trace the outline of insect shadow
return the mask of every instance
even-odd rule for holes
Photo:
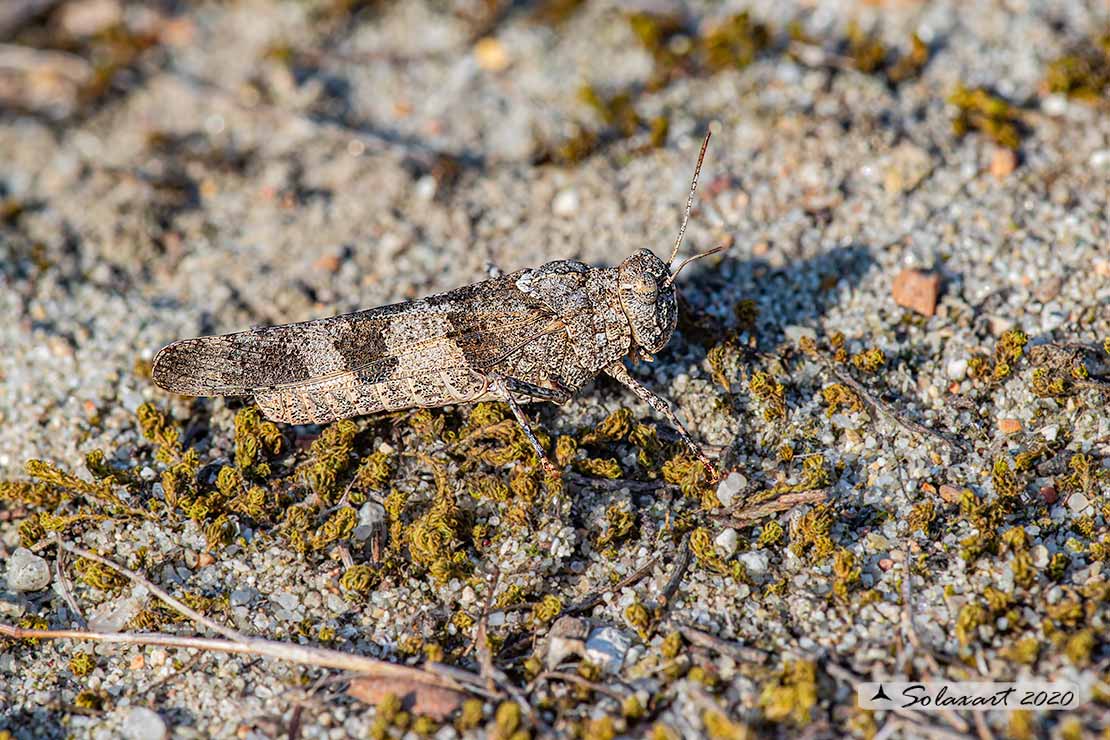
[[[733,308],[739,301],[751,300],[758,309],[758,318],[750,332],[755,341],[754,351],[745,353],[740,365],[750,371],[757,352],[771,352],[785,340],[784,328],[793,325],[819,330],[822,317],[860,283],[876,263],[868,247],[856,244],[830,248],[809,258],[777,266],[762,258],[744,258],[728,253],[714,266],[703,266],[683,278],[681,285],[680,316],[676,332],[667,349],[658,356],[658,366],[692,367],[703,362],[709,350],[719,343],[738,336],[735,320],[720,318],[733,313]],[[719,461],[727,468],[731,452],[737,449],[747,437],[748,425],[738,418],[737,426]],[[602,376],[596,383],[606,400],[618,405],[628,399],[618,384]],[[652,383],[653,366],[640,365],[638,370],[648,384]],[[739,383],[740,376],[729,379]]]

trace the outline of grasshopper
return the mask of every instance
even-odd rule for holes
[[[708,133],[701,147],[679,232],[666,264],[648,249],[640,249],[614,268],[591,267],[575,260],[560,260],[498,276],[441,294],[329,318],[176,341],[160,350],[153,361],[152,380],[163,389],[187,396],[251,396],[268,419],[293,424],[322,423],[363,414],[494,400],[506,402],[545,467],[555,470],[520,406],[523,401],[565,403],[602,371],[623,384],[667,420],[711,472],[712,464],[665,400],[638,382],[623,364],[626,356],[649,360],[667,344],[677,323],[676,277],[689,262],[719,252],[724,246],[690,257],[670,270],[682,244],[709,139]]]

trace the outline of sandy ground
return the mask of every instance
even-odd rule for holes
[[[497,567],[497,595],[517,589],[525,606],[555,595],[567,606],[663,556],[643,579],[609,594],[581,617],[615,628],[632,644],[616,674],[581,672],[610,690],[579,696],[566,680],[529,681],[526,650],[493,656],[530,705],[519,727],[538,735],[758,733],[980,735],[974,716],[857,711],[852,682],[885,677],[1070,680],[1095,698],[1073,712],[989,712],[981,718],[995,735],[1082,737],[1106,732],[1110,430],[1104,340],[1110,337],[1110,125],[1106,104],[1046,91],[1050,63],[1109,28],[1104,3],[766,2],[651,6],[684,12],[684,29],[663,45],[677,54],[740,9],[771,28],[771,44],[746,68],[677,68],[656,85],[660,63],[637,38],[623,3],[587,3],[557,23],[525,4],[488,16],[482,3],[393,3],[348,14],[301,2],[202,3],[177,14],[97,0],[86,7],[157,41],[123,66],[96,102],[7,105],[0,116],[0,478],[23,480],[31,457],[83,472],[86,452],[101,448],[115,470],[135,470],[127,500],[145,507],[165,467],[139,432],[135,409],[149,401],[169,415],[213,472],[233,458],[233,416],[242,403],[175,398],[151,385],[146,368],[156,349],[177,338],[325,316],[425,295],[483,279],[488,262],[508,271],[563,258],[610,266],[642,246],[665,256],[674,237],[703,130],[715,131],[683,254],[731,243],[728,255],[693,265],[680,281],[690,320],[639,378],[670,399],[732,477],[723,498],[780,487],[819,488],[825,501],[741,523],[671,485],[624,440],[594,456],[617,459],[618,482],[571,476],[516,529],[504,502],[474,501],[465,460],[399,422],[364,424],[351,455],[396,454],[392,488],[408,495],[410,523],[438,495],[426,455],[436,455],[471,524],[486,526],[495,545],[461,544],[466,572],[437,580],[400,548],[374,592],[359,598],[341,588],[338,550],[292,551],[274,526],[239,518],[233,543],[212,549],[203,518],[83,521],[64,529],[66,539],[137,567],[168,590],[225,599],[208,613],[242,632],[419,664],[416,651],[477,671],[467,650]],[[295,721],[306,738],[405,732],[404,722],[313,682],[327,673],[244,657],[196,655],[164,648],[54,642],[0,646],[0,733],[31,737],[280,736]],[[896,415],[953,436],[959,448],[861,409],[828,412],[829,366],[797,349],[808,336],[832,359],[840,332],[848,357],[878,347],[886,359],[878,373],[827,360],[858,379]],[[648,423],[651,411],[617,385],[601,380],[564,408],[533,409],[542,429],[574,437],[623,406]],[[957,85],[987,88],[1014,105],[1016,156],[982,132],[954,133]],[[43,590],[0,590],[0,622],[39,617],[56,629],[77,624],[57,579]],[[891,59],[909,54],[914,32],[930,51],[926,65],[903,82],[858,70],[848,39],[860,33],[884,41]],[[636,605],[658,608],[687,533],[708,533],[717,545],[700,549],[660,622],[637,631]],[[931,317],[897,306],[891,284],[908,267],[941,276],[939,304]],[[545,635],[543,620],[511,604],[489,616],[496,647]],[[629,89],[639,121],[627,137],[579,92],[587,84],[606,95]],[[583,130],[601,132],[600,150],[573,163],[543,162],[544,143],[572,139]],[[1043,347],[1083,342],[1091,351],[1060,370],[1066,386],[1046,394]],[[72,587],[86,614],[141,597],[128,586],[100,589],[79,578]],[[0,549],[8,559],[20,545],[19,524],[40,510],[0,500]],[[664,642],[680,623],[765,654],[759,660],[703,644]],[[274,470],[299,470],[319,429],[284,429],[286,448]],[[494,697],[471,733],[513,734]],[[781,418],[752,384],[761,371],[783,386]],[[37,27],[102,32],[93,19],[54,16]],[[598,544],[617,508],[637,524],[610,544]],[[1028,336],[1024,351],[997,368],[1014,329]],[[418,727],[448,738],[462,725],[451,717]],[[808,480],[804,462],[819,456],[824,478]],[[651,122],[664,116],[670,127],[652,146]],[[640,696],[644,719],[613,697]],[[748,299],[759,311],[749,324],[734,307]],[[72,668],[77,652],[94,657],[91,673]],[[510,482],[507,465],[478,471]],[[34,27],[11,45],[38,43]],[[936,520],[916,526],[931,502]]]

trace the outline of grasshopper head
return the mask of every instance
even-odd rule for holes
[[[623,261],[618,268],[618,292],[622,308],[629,322],[635,343],[648,353],[655,353],[662,349],[669,340],[677,322],[677,303],[676,294],[667,265],[649,250],[641,249]]]

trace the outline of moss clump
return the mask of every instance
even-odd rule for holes
[[[927,536],[937,516],[934,503],[930,501],[926,501],[913,507],[907,519],[907,523],[911,532],[918,531]]]
[[[594,445],[617,442],[626,439],[633,429],[634,419],[632,412],[628,409],[622,407],[612,413],[598,425],[581,437],[580,443],[584,445]]]
[[[808,554],[813,560],[820,560],[832,554],[836,548],[830,536],[831,529],[833,522],[833,513],[831,507],[827,504],[819,504],[803,515],[791,521],[790,529],[792,542],[791,549],[795,555],[802,557]]]
[[[650,614],[646,607],[638,601],[631,603],[625,610],[624,615],[628,623],[645,642],[649,640],[652,626],[652,619]]]
[[[763,416],[766,421],[771,422],[786,419],[785,387],[766,372],[761,371],[754,374],[748,384],[749,392],[763,404]]]
[[[96,667],[96,663],[92,656],[87,653],[81,652],[77,652],[71,658],[68,665],[71,672],[77,677],[81,678],[89,675]]]
[[[852,412],[859,413],[865,411],[866,407],[859,395],[846,385],[839,383],[835,383],[824,387],[822,391],[822,397],[827,406],[826,415],[831,417],[843,409]]]
[[[355,461],[355,440],[360,430],[359,425],[350,420],[340,420],[326,427],[311,445],[309,460],[299,468],[298,474],[324,504],[331,504],[336,500],[341,479]]]
[[[1004,658],[1023,665],[1035,665],[1040,651],[1040,642],[1034,637],[1026,637],[1003,648],[1000,653]]]
[[[715,709],[706,709],[702,714],[701,718],[707,737],[711,740],[747,740],[751,735],[747,727],[728,719],[723,712]]]
[[[1110,93],[1110,28],[1099,36],[1089,39],[1073,48],[1066,54],[1050,62],[1046,69],[1044,85],[1048,92],[1062,94],[1075,99],[1091,102],[1105,100]]]
[[[579,90],[579,99],[593,109],[600,118],[605,126],[613,130],[622,138],[628,138],[636,134],[644,123],[636,111],[632,94],[628,91],[620,91],[611,95],[604,95],[591,85],[587,85]]]
[[[573,465],[580,473],[598,478],[613,479],[617,479],[622,477],[623,471],[619,463],[613,458],[583,458],[574,460]]]
[[[683,647],[683,642],[681,634],[677,630],[666,634],[660,647],[660,651],[663,657],[669,659],[674,659],[679,655]]]
[[[513,736],[522,726],[522,713],[521,708],[515,701],[505,701],[500,704],[495,712],[493,732],[495,738],[507,740]]]
[[[729,69],[737,69],[747,67],[764,51],[769,47],[771,40],[771,30],[767,25],[753,20],[748,12],[744,11],[728,17],[711,27],[700,40],[707,70],[714,72]]]
[[[1017,151],[1021,142],[1021,135],[1017,110],[1012,104],[983,88],[967,88],[961,84],[949,95],[949,101],[957,110],[952,122],[953,131],[958,137],[962,137],[973,131],[978,131],[999,146]]]
[[[835,597],[842,602],[847,602],[850,591],[858,587],[860,583],[861,570],[853,553],[845,548],[839,548],[834,555],[833,570],[834,578],[832,592]]]
[[[774,723],[788,722],[798,727],[803,727],[809,724],[812,718],[811,713],[817,702],[816,666],[813,662],[797,660],[786,662],[777,678],[763,687],[759,702],[767,719]]]
[[[1093,629],[1088,628],[1080,631],[1070,637],[1067,641],[1065,648],[1065,653],[1070,661],[1078,667],[1083,668],[1091,665],[1091,657],[1098,643],[1098,639]]]
[[[634,532],[636,521],[635,516],[627,503],[618,503],[611,504],[606,511],[606,527],[598,537],[595,544],[599,550],[617,543],[625,539]]]
[[[773,520],[765,524],[757,540],[758,547],[771,547],[781,542],[785,536],[785,532],[782,526],[778,521]]]
[[[663,480],[673,485],[678,485],[681,491],[685,496],[698,499],[702,504],[703,508],[714,508],[719,504],[712,482],[710,473],[699,459],[685,452],[677,454],[662,465]]]
[[[885,355],[881,349],[876,348],[872,348],[853,356],[850,361],[859,371],[871,374],[876,373],[885,365],[886,361]]]
[[[545,625],[550,623],[563,612],[563,600],[554,594],[546,594],[533,608],[532,613],[533,621],[540,625]]]
[[[955,631],[957,639],[961,646],[967,647],[973,640],[977,639],[979,626],[985,624],[989,618],[987,610],[978,603],[968,603],[963,606],[957,616]]]

